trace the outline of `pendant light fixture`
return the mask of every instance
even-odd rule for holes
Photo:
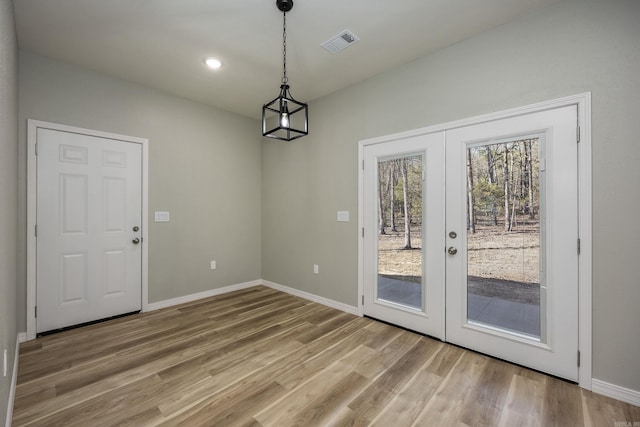
[[[299,138],[308,134],[308,105],[294,99],[291,94],[288,82],[286,63],[286,13],[290,11],[293,7],[293,0],[276,0],[276,5],[279,10],[283,12],[283,75],[280,88],[280,93],[278,97],[263,105],[262,112],[262,120],[263,136],[281,140],[290,141]]]

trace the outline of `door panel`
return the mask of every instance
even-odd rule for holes
[[[60,214],[62,223],[60,228],[63,235],[87,235],[88,231],[88,181],[86,175],[64,174],[60,174],[60,199],[59,203],[61,214]]]
[[[577,187],[576,106],[572,106],[447,131],[447,199],[447,230],[457,232],[458,239],[447,238],[447,246],[457,248],[457,253],[447,255],[447,341],[573,380],[578,380],[577,352],[578,320]],[[497,196],[501,201],[500,224],[491,227],[495,235],[477,239],[470,224],[469,195],[469,158],[491,148],[500,159],[503,169]],[[529,220],[524,209],[529,202],[527,194],[514,194],[512,185],[505,191],[505,177],[520,185],[524,180],[516,171],[519,161],[525,161],[524,142],[536,140],[538,155],[537,173],[539,202],[528,208],[537,210],[537,221]],[[476,205],[476,214],[480,214],[480,207]],[[509,230],[508,221],[514,224]]]
[[[369,316],[385,320],[439,338],[444,338],[443,308],[444,300],[444,262],[442,229],[444,225],[443,193],[444,187],[444,155],[443,134],[434,134],[366,147],[364,153],[364,176],[365,180],[364,197],[366,204],[364,219],[364,239],[365,255],[363,276],[365,280],[364,313]],[[405,217],[409,218],[409,233],[405,228]],[[408,210],[404,210],[405,190]]]
[[[86,253],[69,253],[60,255],[60,279],[58,283],[60,287],[60,297],[61,305],[82,301],[86,303],[87,297],[87,291],[86,287],[87,281],[87,258]]]
[[[36,293],[37,307],[36,332],[42,332],[108,317],[141,309],[141,282],[142,260],[141,247],[131,240],[142,235],[140,229],[133,230],[134,226],[141,227],[141,160],[142,150],[140,144],[40,128],[37,132],[38,155],[37,160],[37,206]]]
[[[122,250],[114,250],[112,251],[105,251],[103,255],[102,272],[102,297],[109,297],[122,296],[127,291],[125,286],[127,282],[126,273],[126,253]]]

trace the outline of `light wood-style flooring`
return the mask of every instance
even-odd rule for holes
[[[640,408],[587,392],[572,384],[366,318],[355,316],[260,286],[157,311],[126,317],[32,340],[21,345],[13,425],[74,426],[146,425],[231,426],[337,426],[344,425],[411,426],[616,426],[640,421]]]

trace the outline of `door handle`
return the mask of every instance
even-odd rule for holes
[[[449,247],[447,251],[449,255],[455,255],[457,253],[457,249],[454,247]]]
[[[140,243],[140,239],[137,237],[132,240],[132,241],[134,244],[138,244]]]

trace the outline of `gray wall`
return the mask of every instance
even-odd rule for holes
[[[17,183],[18,133],[17,124],[18,102],[18,68],[17,45],[13,15],[12,0],[0,0],[0,367],[2,362],[2,351],[7,349],[9,362],[8,376],[4,377],[0,371],[0,424],[5,422],[10,385],[13,368],[17,334],[16,311],[16,267],[17,257],[16,253],[17,243]]]
[[[583,1],[562,2],[314,102],[310,106],[310,136],[292,144],[266,142],[263,151],[262,273],[265,279],[352,305],[357,305],[357,225],[358,175],[357,154],[358,140],[413,129],[588,91],[592,91],[593,145],[593,370],[594,378],[640,391],[640,308],[640,291],[638,245],[640,234],[638,183],[640,179],[640,146],[637,135],[638,113],[640,109],[640,1]],[[350,223],[336,223],[336,210],[350,210],[352,219]],[[313,275],[313,263],[320,264],[320,275]]]
[[[155,302],[230,285],[256,280],[261,277],[260,207],[261,143],[259,122],[140,86],[25,52],[19,52],[19,211],[20,225],[18,295],[20,330],[25,331],[26,269],[26,141],[27,119],[35,119],[149,139],[149,302]],[[171,212],[171,223],[153,223],[153,212],[157,210]],[[218,269],[210,271],[210,261],[216,259]]]

